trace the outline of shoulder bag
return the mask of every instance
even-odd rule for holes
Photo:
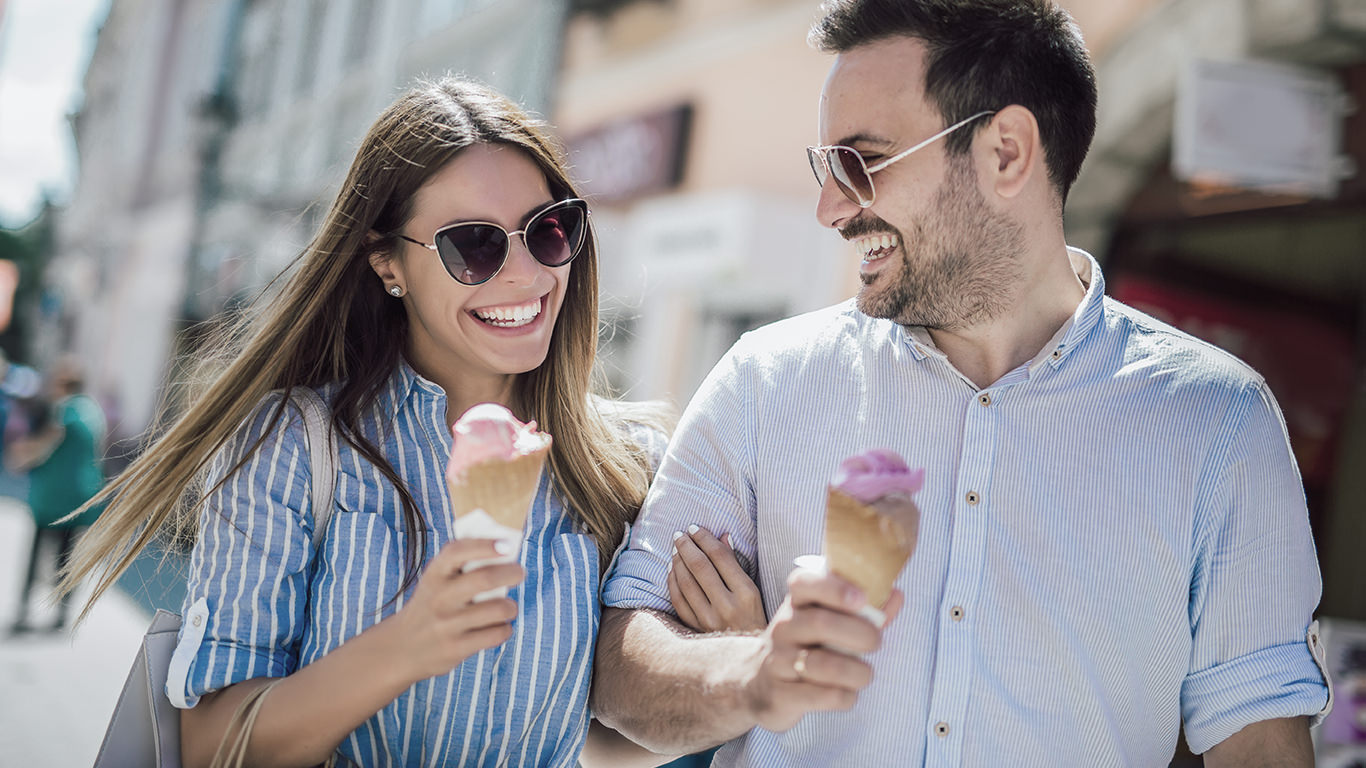
[[[125,768],[129,766],[154,766],[158,768],[181,768],[179,710],[172,706],[165,692],[169,666],[181,624],[180,615],[159,609],[144,637],[131,669],[121,691],[93,768]],[[312,501],[315,518],[311,544],[316,552],[331,516],[338,448],[329,426],[329,410],[315,391],[302,387],[294,387],[294,402],[302,412],[308,443],[313,480]],[[319,478],[328,478],[328,482],[319,482]]]

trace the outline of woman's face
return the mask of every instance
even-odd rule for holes
[[[496,276],[477,286],[463,285],[448,274],[437,252],[400,239],[393,254],[377,256],[371,263],[388,289],[396,284],[404,289],[402,300],[410,320],[407,352],[411,363],[421,373],[447,389],[460,388],[477,400],[490,398],[487,388],[504,391],[511,375],[533,370],[544,362],[566,289],[571,265],[549,268],[532,258],[521,235],[512,236],[506,261]],[[439,228],[464,221],[492,222],[512,233],[523,228],[529,216],[553,201],[544,173],[526,153],[510,146],[477,144],[465,149],[427,181],[415,195],[413,216],[400,233],[427,244]]]

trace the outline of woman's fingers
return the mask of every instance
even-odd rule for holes
[[[711,532],[704,528],[692,526],[689,531],[692,540],[707,557],[711,566],[728,589],[734,592],[754,587],[752,580],[740,565],[733,549],[725,542],[716,538]],[[723,539],[730,535],[724,534]]]
[[[700,548],[695,539],[704,530],[695,526],[690,526],[690,533],[677,533],[673,539],[677,559],[681,559],[691,576],[706,594],[710,602],[720,602],[727,599],[729,590],[724,581],[714,566],[710,557]],[[708,532],[707,537],[715,541]]]
[[[672,604],[680,621],[690,628],[700,630],[702,626],[688,599],[680,590],[677,581],[675,568],[671,568],[667,578],[667,583]]]
[[[710,598],[695,578],[680,556],[676,553],[672,560],[672,571],[678,589],[696,619],[696,623],[689,626],[699,631],[706,632],[718,631],[725,628],[724,624],[717,614]]]
[[[439,573],[450,577],[458,574],[466,564],[473,561],[494,559],[507,556],[511,551],[503,541],[489,539],[456,539],[446,544],[428,564],[425,571]]]

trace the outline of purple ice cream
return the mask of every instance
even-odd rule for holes
[[[923,468],[912,470],[898,454],[888,449],[874,449],[845,460],[841,463],[832,480],[831,487],[844,493],[866,504],[871,504],[886,496],[902,496],[908,499],[923,487],[925,472]]]

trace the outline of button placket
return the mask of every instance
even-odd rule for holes
[[[969,390],[962,416],[961,458],[948,495],[954,519],[951,529],[948,571],[937,616],[938,639],[927,721],[927,738],[935,746],[936,764],[956,764],[961,761],[962,737],[953,726],[966,715],[974,675],[972,621],[967,621],[967,610],[974,605],[985,565],[988,531],[984,495],[990,487],[996,451],[997,422],[1002,416],[999,394],[1011,382],[1006,382],[990,391]]]

